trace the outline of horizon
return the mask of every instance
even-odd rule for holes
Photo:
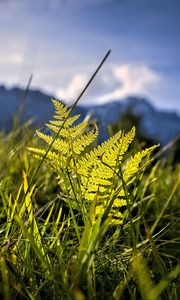
[[[119,103],[125,102],[129,99],[133,99],[136,101],[144,101],[149,105],[157,112],[167,113],[174,114],[179,118],[180,118],[180,110],[176,109],[176,111],[174,108],[174,110],[158,107],[148,98],[134,95],[127,95],[126,97],[119,99],[113,100],[113,99],[103,103],[100,102],[96,103],[87,103],[84,101],[77,104],[77,107],[87,108],[91,109],[92,108],[104,106]],[[65,104],[66,105],[72,106],[74,103],[75,102],[67,103],[61,99],[59,99],[53,95],[49,94],[45,91],[43,89],[35,88],[31,88],[31,86],[28,90],[28,91],[33,92],[39,92],[44,95],[44,96],[49,97],[49,102],[51,106],[51,100],[54,99],[59,101]],[[19,85],[9,86],[4,85],[0,83],[0,88],[5,88],[8,92],[14,89],[19,89],[21,93],[25,92],[26,89],[27,88]]]

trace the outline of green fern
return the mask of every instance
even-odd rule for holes
[[[142,160],[146,157],[157,147],[156,145],[139,152],[129,159],[125,159],[125,155],[135,136],[135,129],[134,127],[126,134],[120,131],[106,141],[91,150],[86,151],[87,146],[92,146],[98,135],[98,130],[95,124],[93,131],[89,131],[88,123],[84,121],[74,126],[80,115],[69,117],[70,110],[68,107],[56,100],[52,100],[55,107],[55,111],[54,120],[45,125],[52,131],[52,135],[37,131],[37,136],[51,146],[51,150],[47,154],[45,149],[34,148],[28,147],[29,151],[40,160],[46,155],[46,163],[52,167],[57,174],[61,189],[68,197],[71,201],[71,207],[81,210],[81,205],[85,206],[87,212],[93,202],[96,215],[103,215],[108,209],[108,216],[112,224],[121,224],[123,215],[120,210],[121,206],[126,206],[126,198],[128,195],[128,191],[124,192],[124,184],[128,187],[135,179],[141,167]],[[123,172],[123,179],[120,173],[120,168]]]

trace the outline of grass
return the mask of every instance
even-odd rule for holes
[[[180,254],[180,226],[179,217],[180,213],[179,164],[173,165],[167,157],[157,161],[150,165],[145,172],[141,173],[132,187],[132,196],[128,209],[124,209],[123,218],[123,223],[117,226],[110,226],[108,218],[95,218],[93,204],[89,213],[85,213],[83,220],[79,211],[73,209],[71,202],[71,197],[63,193],[52,170],[43,164],[34,183],[29,185],[37,165],[37,161],[27,150],[27,146],[37,147],[39,142],[37,138],[29,128],[29,124],[25,124],[8,134],[0,134],[0,196],[1,200],[0,221],[0,293],[1,299],[73,299],[77,300],[86,299],[142,299],[146,300],[165,299],[179,300],[180,294],[180,266],[179,262]]]
[[[27,147],[39,147],[39,141],[27,123],[19,127],[17,117],[14,128],[9,134],[0,133],[0,269],[0,297],[5,300],[20,299],[67,299],[71,300],[98,299],[137,299],[150,300],[167,299],[178,300],[180,296],[180,266],[179,262],[180,254],[180,227],[179,222],[180,208],[179,195],[180,171],[179,164],[172,164],[172,157],[159,160],[148,166],[147,170],[140,169],[135,181],[128,187],[123,180],[123,170],[120,165],[118,176],[122,180],[127,206],[122,210],[123,216],[121,224],[113,226],[107,214],[112,208],[113,198],[103,215],[96,216],[95,212],[98,192],[87,210],[83,200],[76,210],[73,205],[79,196],[78,184],[74,185],[74,180],[68,170],[64,170],[71,186],[67,186],[67,191],[73,189],[73,194],[64,191],[58,183],[57,175],[43,163],[53,143],[51,143],[40,163],[27,151]],[[101,63],[74,104],[73,109],[103,64],[110,52],[109,50]],[[133,153],[137,146],[135,144],[129,154]],[[112,178],[112,190],[115,182]],[[55,138],[60,134],[60,128]]]

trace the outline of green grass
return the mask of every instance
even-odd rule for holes
[[[178,300],[180,296],[180,224],[179,220],[180,212],[180,171],[179,164],[173,165],[167,157],[152,163],[145,171],[141,171],[131,186],[131,194],[128,207],[123,209],[123,223],[116,226],[111,225],[107,216],[95,216],[93,203],[87,214],[73,208],[71,196],[65,193],[58,184],[56,174],[43,163],[36,177],[32,182],[33,174],[37,167],[38,162],[27,150],[27,146],[38,147],[39,142],[27,123],[8,134],[0,134],[0,274],[0,299],[73,299],[77,300],[86,299],[142,299],[146,300],[167,299]],[[74,192],[76,197],[76,188]]]

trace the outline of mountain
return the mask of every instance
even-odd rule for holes
[[[149,140],[159,143],[163,146],[170,142],[180,134],[180,116],[174,112],[168,112],[156,110],[146,99],[134,97],[130,97],[125,99],[118,102],[116,100],[115,102],[111,101],[109,103],[98,106],[93,106],[88,108],[89,112],[100,122],[104,136],[107,131],[107,124],[115,124],[127,118],[131,118],[132,122],[134,120],[135,125],[139,127],[139,134],[143,137]],[[122,125],[125,122],[121,122]]]
[[[46,95],[38,90],[32,90],[28,91],[27,95],[25,97],[25,93],[21,88],[16,87],[9,89],[3,86],[0,86],[0,128],[4,130],[11,130],[12,124],[13,116],[19,112],[19,108],[22,108],[21,120],[22,122],[29,119],[33,119],[35,124],[39,126],[43,125],[46,122],[53,116],[54,109],[50,102],[50,96]]]
[[[134,97],[130,97],[120,101],[110,101],[106,104],[89,106],[79,106],[75,108],[74,114],[81,114],[81,121],[89,114],[91,117],[96,119],[100,128],[100,142],[108,137],[108,133],[107,128],[108,124],[116,124],[126,117],[127,118],[131,117],[134,120],[138,120],[139,133],[145,138],[159,142],[163,146],[172,140],[180,134],[180,116],[174,112],[167,112],[156,110],[147,99]],[[34,121],[34,125],[39,127],[44,126],[45,123],[53,117],[54,108],[50,100],[52,96],[44,94],[44,93],[38,90],[29,90],[26,96],[23,90],[17,87],[8,89],[4,86],[0,86],[0,129],[5,130],[11,130],[13,115],[18,112],[20,106],[22,107],[21,122],[32,118]]]

